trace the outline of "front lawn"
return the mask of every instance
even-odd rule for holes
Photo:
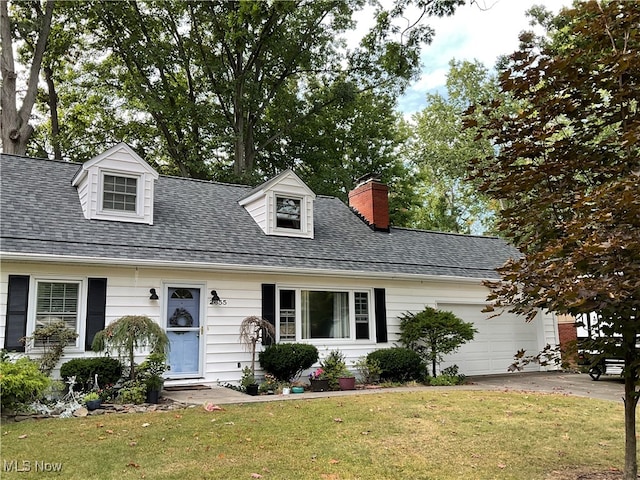
[[[109,415],[3,424],[1,440],[2,478],[122,479],[399,479],[549,479],[551,472],[576,467],[588,470],[606,470],[623,466],[623,404],[560,395],[459,391],[435,392],[395,393],[223,406],[225,410],[211,412],[199,407],[174,412]]]

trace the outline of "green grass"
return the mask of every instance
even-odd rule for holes
[[[623,404],[560,395],[457,391],[440,392],[396,393],[225,406],[225,411],[207,412],[201,407],[172,412],[95,416],[73,419],[59,419],[2,424],[0,475],[3,479],[52,478],[79,479],[251,479],[254,473],[265,479],[546,479],[551,471],[576,467],[601,470],[623,466]],[[14,460],[31,462],[31,472],[5,472],[5,464]],[[35,472],[35,461],[62,464],[62,472]]]

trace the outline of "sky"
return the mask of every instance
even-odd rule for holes
[[[518,36],[520,32],[531,28],[525,13],[531,6],[541,4],[556,14],[562,7],[570,6],[571,0],[475,0],[473,5],[466,4],[458,8],[452,17],[428,19],[428,24],[434,28],[435,36],[431,44],[424,47],[421,57],[423,67],[421,78],[412,84],[398,101],[398,108],[406,118],[426,107],[426,93],[445,92],[446,75],[449,69],[448,64],[451,59],[462,60],[478,60],[489,68],[493,67],[498,56],[514,52],[518,47]]]

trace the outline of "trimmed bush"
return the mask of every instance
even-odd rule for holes
[[[3,411],[16,409],[21,405],[40,399],[51,382],[48,376],[40,371],[38,364],[26,357],[21,357],[14,362],[8,361],[4,361],[0,362],[0,376],[1,406]]]
[[[420,356],[415,352],[407,348],[399,347],[393,347],[395,348],[383,349],[371,352],[367,356],[367,362],[378,362],[381,371],[380,375],[382,380],[404,382],[404,381],[421,380],[425,377],[425,366]]]
[[[60,373],[61,377],[66,381],[72,376],[76,375],[76,384],[84,388],[92,386],[96,373],[98,376],[98,382],[101,387],[111,384],[115,384],[122,376],[122,365],[120,361],[114,358],[106,357],[93,357],[89,358],[81,358],[73,359],[65,363],[61,366]]]
[[[282,343],[278,344],[272,344],[259,354],[260,365],[269,373],[273,375],[278,381],[289,382],[299,376],[302,371],[311,367],[319,358],[318,351],[316,347],[312,345],[297,343]]]

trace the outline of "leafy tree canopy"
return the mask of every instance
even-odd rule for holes
[[[506,70],[500,79],[501,89],[518,101],[518,111],[491,120],[482,128],[496,143],[499,154],[481,157],[474,162],[474,172],[483,192],[503,202],[505,207],[500,213],[499,228],[522,252],[522,257],[506,264],[501,270],[504,282],[495,285],[491,299],[531,318],[535,316],[539,308],[574,315],[594,313],[607,328],[607,333],[617,338],[617,354],[625,359],[626,479],[635,478],[637,469],[635,423],[635,409],[638,398],[635,389],[640,359],[636,346],[640,330],[640,117],[638,101],[640,97],[640,3],[621,1],[577,2],[573,9],[563,11],[549,23],[553,33],[547,41],[540,41],[531,34],[523,34],[521,48],[506,60]],[[496,104],[484,104],[483,113],[494,111]],[[469,117],[468,125],[476,126],[476,119]]]

